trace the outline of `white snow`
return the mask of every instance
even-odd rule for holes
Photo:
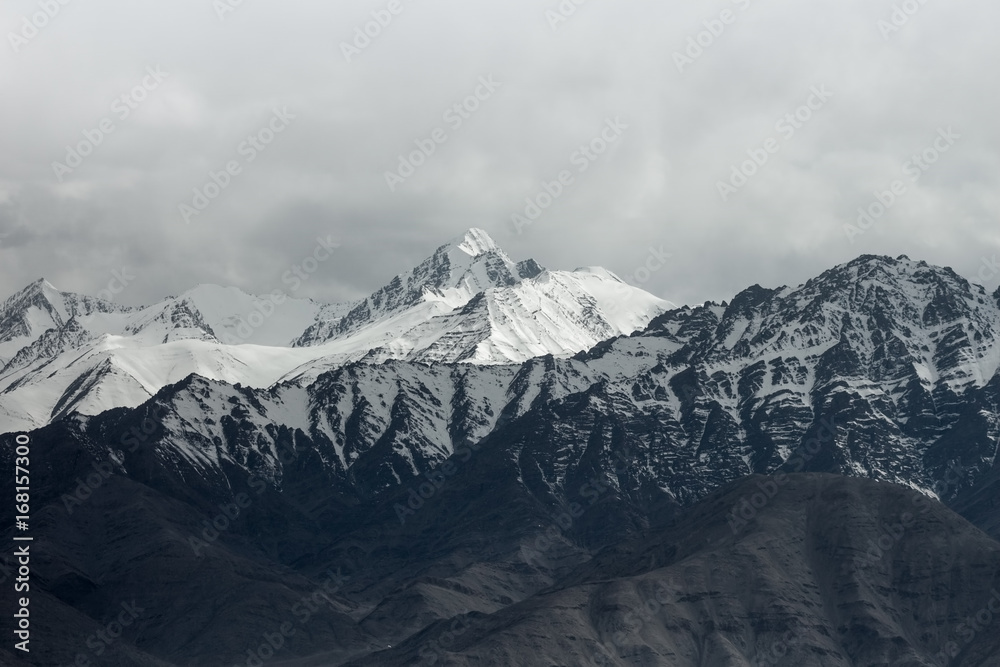
[[[540,355],[571,356],[608,338],[634,332],[673,305],[625,282],[602,268],[586,268],[573,271],[545,271],[532,279],[518,280],[516,265],[483,230],[470,229],[465,235],[438,250],[432,258],[396,279],[407,290],[418,289],[425,274],[447,270],[445,282],[421,289],[417,300],[397,299],[397,306],[371,309],[371,316],[344,333],[310,346],[292,346],[315,323],[336,323],[357,304],[322,304],[277,293],[257,297],[233,287],[202,285],[144,308],[128,308],[86,297],[61,293],[45,281],[38,282],[4,303],[0,315],[23,323],[24,332],[0,343],[0,360],[6,361],[32,345],[39,347],[30,361],[0,371],[0,432],[37,427],[50,421],[57,404],[91,416],[114,407],[136,407],[165,386],[194,374],[212,380],[264,389],[287,381],[304,387],[325,372],[359,360],[381,362],[392,359],[496,365],[521,362]],[[82,329],[80,344],[40,347],[38,340],[48,330],[59,330],[74,316]],[[73,396],[63,398],[67,388],[84,375],[90,379]],[[496,273],[504,266],[516,284],[497,283]],[[49,303],[49,311],[32,304]],[[478,294],[483,300],[469,307]]]

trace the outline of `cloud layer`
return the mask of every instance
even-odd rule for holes
[[[949,266],[972,279],[1000,249],[1000,130],[993,67],[1000,59],[997,3],[894,0],[819,2],[740,0],[692,3],[513,0],[505,3],[387,0],[346,3],[183,0],[168,3],[54,0],[11,0],[0,11],[0,88],[4,93],[0,142],[0,298],[43,275],[61,289],[95,294],[124,266],[137,276],[118,297],[123,303],[145,303],[208,281],[265,293],[280,285],[281,274],[312,251],[317,237],[336,236],[340,255],[312,277],[302,294],[328,302],[366,294],[470,226],[484,227],[516,260],[530,256],[555,269],[599,264],[677,304],[726,299],[749,284],[795,284],[862,253],[902,254]],[[640,270],[653,251],[672,255],[663,267],[651,273]]]

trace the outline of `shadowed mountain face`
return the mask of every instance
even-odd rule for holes
[[[71,413],[32,434],[33,589],[41,641],[31,664],[90,664],[257,665],[417,664],[988,665],[997,653],[985,624],[968,630],[996,584],[996,542],[927,497],[937,497],[995,537],[1000,531],[997,466],[1000,309],[995,298],[947,270],[902,258],[862,257],[793,289],[748,288],[730,303],[672,310],[631,336],[611,339],[573,358],[537,357],[518,364],[358,362],[260,389],[192,376],[161,389],[138,408],[116,408],[91,417]],[[99,394],[109,386],[87,375],[73,391]],[[505,264],[512,279],[542,280],[544,275]],[[13,437],[3,436],[0,461],[13,468]],[[117,639],[103,631],[123,613],[130,621]],[[749,474],[794,474],[780,486]],[[952,663],[935,658],[953,642]],[[636,602],[655,610],[635,620]],[[0,519],[11,526],[10,506],[0,506]],[[13,495],[12,479],[2,478],[0,491]]]
[[[72,428],[106,434],[103,457],[128,469],[131,451],[140,441],[131,430],[148,424],[140,443],[191,483],[217,484],[233,466],[283,488],[284,478],[308,459],[310,472],[328,481],[329,492],[344,502],[366,502],[430,473],[447,459],[490,437],[507,442],[517,476],[536,493],[565,494],[592,474],[605,474],[624,492],[687,505],[729,480],[778,469],[840,473],[917,486],[948,501],[977,487],[994,469],[1000,438],[1000,344],[1000,309],[992,296],[949,271],[902,258],[862,257],[793,289],[749,288],[728,303],[671,310],[634,335],[612,339],[572,358],[537,357],[518,364],[355,362],[316,375],[301,375],[264,389],[192,376],[158,391],[150,401],[129,413],[109,412],[83,419],[67,416]],[[111,366],[82,374],[67,390],[74,396],[115,396],[104,380],[119,371]],[[609,475],[614,459],[621,456],[638,463],[626,476]],[[235,367],[254,369],[254,363],[233,362]]]
[[[917,491],[885,483],[816,473],[745,477],[688,508],[649,504],[595,480],[581,486],[575,499],[540,496],[501,472],[508,454],[499,443],[488,442],[426,499],[400,489],[378,502],[348,507],[327,499],[321,512],[300,503],[291,487],[279,491],[255,478],[232,477],[232,501],[208,487],[187,484],[151,458],[127,476],[104,470],[72,433],[56,424],[34,435],[33,454],[53,463],[37,471],[33,587],[37,650],[28,659],[0,654],[10,664],[72,664],[157,665],[577,665],[989,665],[1000,649],[1000,561],[1000,545],[948,509]],[[127,610],[129,623],[122,631],[112,624]],[[88,492],[72,495],[78,478]],[[413,508],[401,524],[398,508]],[[11,630],[7,614],[0,627]]]
[[[946,509],[916,492],[891,485],[827,475],[808,474],[773,478],[753,476],[710,496],[668,525],[646,530],[603,550],[543,591],[491,615],[473,613],[433,625],[399,646],[349,664],[381,666],[421,664],[648,665],[743,667],[751,665],[823,666],[884,665],[997,665],[1000,641],[1000,545]],[[733,507],[754,510],[734,528]]]

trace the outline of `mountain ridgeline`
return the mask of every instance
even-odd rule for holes
[[[988,665],[1000,655],[996,628],[974,618],[1000,586],[1000,467],[1000,297],[950,271],[903,257],[862,256],[793,288],[750,287],[726,303],[679,308],[627,285],[602,268],[560,272],[509,259],[482,231],[474,230],[364,300],[349,305],[293,304],[292,316],[239,346],[221,340],[242,302],[225,311],[207,288],[145,309],[128,309],[38,285],[5,302],[1,314],[0,414],[8,432],[32,426],[33,455],[46,462],[36,481],[38,539],[56,554],[42,565],[43,613],[73,631],[48,649],[63,662],[143,580],[140,606],[151,610],[113,651],[118,664],[206,665],[267,663],[262,644],[280,665],[528,664],[815,665]],[[326,596],[299,624],[292,609],[318,590]]]
[[[34,428],[71,413],[95,415],[116,407],[137,407],[162,388],[192,375],[265,389],[287,380],[308,383],[327,370],[355,361],[374,363],[394,359],[431,363],[509,364],[548,354],[567,356],[589,348],[606,339],[638,330],[674,305],[626,283],[605,269],[545,270],[532,260],[515,262],[482,230],[472,229],[368,297],[352,303],[321,304],[276,290],[265,296],[250,295],[235,288],[204,285],[149,306],[132,308],[99,299],[58,291],[43,278],[0,304],[0,432]]]

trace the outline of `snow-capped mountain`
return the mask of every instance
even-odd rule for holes
[[[147,307],[130,308],[90,297],[60,292],[45,280],[34,283],[0,305],[0,432],[33,428],[73,411],[92,416],[114,407],[136,407],[165,386],[192,375],[264,389],[286,379],[307,384],[326,371],[354,361],[377,363],[392,359],[483,364],[519,363],[540,355],[570,356],[612,337],[639,330],[673,305],[627,284],[603,269],[546,271],[530,259],[515,264],[483,230],[471,229],[463,236],[439,248],[432,257],[357,303],[323,304],[274,293],[260,298],[235,288],[204,285]]]
[[[371,497],[424,474],[465,447],[495,440],[511,451],[512,473],[545,494],[573,488],[585,474],[613,469],[613,457],[625,451],[636,466],[614,483],[686,504],[731,479],[786,467],[857,475],[904,484],[932,492],[951,466],[962,466],[962,481],[945,490],[951,495],[981,478],[994,466],[1000,432],[1000,377],[998,370],[1000,311],[996,298],[950,271],[907,259],[864,256],[795,288],[748,288],[728,303],[671,309],[631,336],[611,338],[572,358],[547,355],[505,365],[456,363],[454,358],[425,363],[436,347],[426,346],[418,363],[402,359],[342,364],[319,373],[320,361],[310,362],[266,389],[253,389],[223,377],[193,377],[160,391],[153,401],[165,416],[157,450],[181,466],[221,471],[235,464],[280,484],[283,467],[278,454],[291,438],[318,454],[334,488],[347,497]],[[528,287],[559,285],[581,294],[580,283],[543,273],[506,288],[489,288],[457,310],[469,323],[483,307],[494,326],[502,320],[492,306]],[[219,376],[240,366],[233,356],[212,372]],[[94,397],[89,376],[70,390]],[[601,272],[587,271],[575,277],[583,283],[592,275],[609,284]],[[314,348],[290,348],[289,354],[305,354]],[[242,361],[261,372],[266,363]],[[310,363],[315,375],[301,372]]]
[[[77,351],[81,367],[88,368],[58,400],[62,418],[29,434],[34,462],[32,524],[58,557],[41,561],[45,599],[72,618],[78,608],[100,619],[135,581],[162,582],[138,604],[163,611],[142,635],[142,649],[197,665],[176,649],[177,623],[196,641],[208,664],[230,664],[282,623],[295,602],[317,590],[316,573],[351,568],[318,638],[287,649],[311,664],[409,664],[435,646],[428,637],[482,660],[531,661],[536,641],[557,639],[550,657],[598,655],[607,634],[629,624],[615,590],[639,595],[648,582],[613,583],[624,576],[670,580],[661,624],[678,643],[628,653],[656,660],[689,664],[708,664],[701,637],[722,632],[732,665],[760,655],[761,633],[785,637],[798,620],[793,661],[848,654],[839,664],[883,664],[905,653],[923,665],[956,635],[952,628],[982,607],[998,576],[1000,396],[1000,297],[946,269],[907,258],[864,256],[793,288],[750,287],[728,301],[667,310],[628,336],[613,336],[571,356],[546,354],[515,363],[470,363],[474,354],[428,363],[433,345],[414,346],[390,359],[381,343],[356,360],[330,366],[309,354],[358,336],[330,317],[332,338],[284,348],[175,339],[146,349],[139,345],[112,357],[130,369],[98,367]],[[491,349],[504,312],[518,314],[531,294],[568,292],[582,305],[616,283],[601,271],[518,273],[501,261],[515,284],[486,287],[452,310],[409,327],[399,317],[471,285],[475,255],[427,292],[368,304],[374,321],[419,341],[426,323],[462,317],[474,335],[443,350]],[[232,355],[274,350],[275,357],[204,356],[221,364],[162,387],[140,406],[86,415],[72,401],[117,387],[107,377],[168,374],[186,358],[179,345],[204,346]],[[202,595],[239,601],[223,609],[253,609],[253,625],[237,643],[222,642],[237,624],[218,621],[220,611],[173,604]],[[259,387],[205,375],[250,373],[283,378]],[[602,317],[619,328],[630,326],[627,310],[607,310]],[[991,634],[985,639],[967,665],[997,651]],[[936,496],[987,532],[978,530],[926,496]],[[486,312],[491,336],[476,328]],[[50,309],[66,321],[71,306]],[[13,445],[0,452],[13,465]],[[294,354],[295,371],[280,371]],[[41,307],[28,321],[45,322]],[[107,539],[87,539],[98,528]]]
[[[496,440],[513,453],[514,474],[548,494],[573,487],[587,470],[610,470],[617,451],[641,462],[622,483],[684,504],[737,477],[787,467],[864,476],[934,491],[951,466],[964,470],[961,482],[944,490],[948,496],[984,477],[994,467],[1000,430],[1000,298],[946,269],[907,259],[865,256],[793,288],[747,288],[728,303],[671,309],[651,319],[647,327],[621,337],[662,305],[648,294],[629,292],[643,308],[601,309],[621,283],[603,270],[517,272],[517,266],[478,234],[442,249],[418,269],[393,281],[400,289],[367,300],[324,330],[334,338],[296,337],[296,346],[227,345],[197,337],[142,346],[129,336],[109,333],[5,375],[1,400],[7,425],[72,415],[97,415],[111,407],[133,407],[149,398],[163,416],[156,450],[176,465],[215,475],[234,465],[279,483],[284,471],[279,454],[291,436],[319,455],[331,485],[346,497],[370,498],[424,474],[465,447]],[[68,323],[72,298],[66,297],[59,315]],[[209,332],[179,317],[188,330]],[[370,322],[357,331],[345,320]],[[29,321],[45,321],[34,310]]]
[[[485,231],[473,228],[462,238],[442,246],[429,258],[413,269],[397,276],[388,284],[353,306],[345,316],[337,320],[326,319],[313,325],[296,341],[295,345],[314,345],[361,330],[375,321],[385,320],[423,305],[427,318],[448,313],[467,304],[473,297],[489,289],[514,286],[523,279],[533,277],[542,271],[532,259],[516,265]]]

